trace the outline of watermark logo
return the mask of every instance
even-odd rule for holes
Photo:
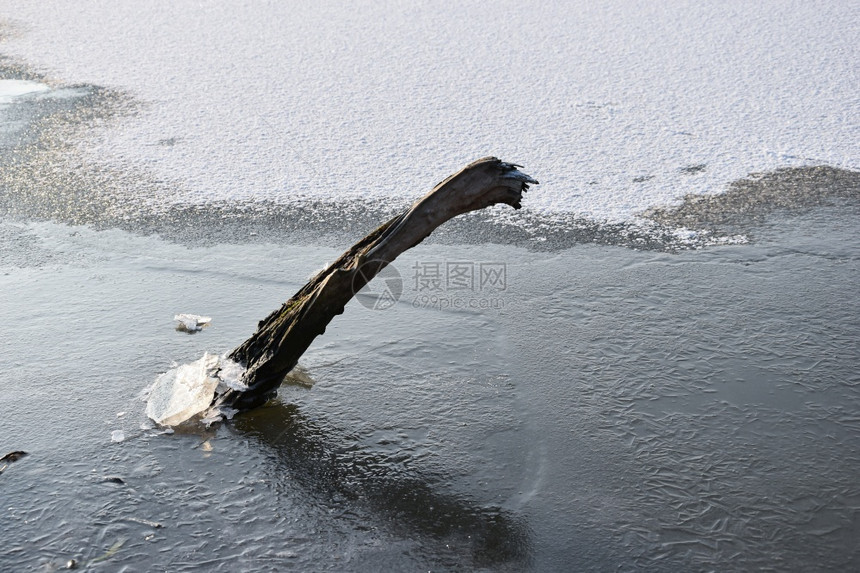
[[[419,261],[412,267],[413,273],[413,287],[415,291],[421,293],[444,292],[497,292],[507,290],[507,273],[506,262],[496,262],[450,261],[441,262],[435,261]]]
[[[412,306],[416,308],[453,309],[500,309],[505,307],[505,300],[501,295],[507,288],[507,265],[503,262],[447,261],[425,261],[416,261],[411,268],[411,286],[413,292],[409,294]],[[354,280],[354,286],[363,286],[357,293],[360,304],[372,310],[385,310],[398,302],[404,294],[404,283],[399,272],[392,266],[385,267],[372,282],[365,285],[381,261],[370,261],[360,268]]]
[[[474,296],[435,294],[419,294],[412,299],[412,307],[417,308],[443,310],[500,310],[505,308],[505,299],[498,296]]]
[[[373,272],[378,268],[382,261],[374,260],[366,262],[359,267],[353,278],[353,290],[359,303],[366,308],[373,310],[385,310],[395,305],[400,299],[403,293],[403,281],[399,272],[393,265],[386,266],[374,276]]]

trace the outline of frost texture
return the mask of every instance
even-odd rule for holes
[[[860,123],[857,118],[857,2],[812,2],[770,0],[751,2],[653,2],[645,8],[631,2],[511,2],[503,9],[487,9],[484,3],[415,2],[414,10],[392,10],[386,2],[365,2],[359,11],[343,0],[323,3],[272,2],[249,11],[242,2],[202,3],[219,9],[201,11],[200,2],[119,3],[4,0],[2,13],[27,32],[3,37],[3,54],[59,71],[71,81],[118,85],[153,106],[85,144],[91,157],[115,165],[146,165],[155,179],[184,182],[148,191],[147,201],[161,206],[242,201],[410,201],[433,179],[474,158],[494,152],[525,164],[543,184],[528,200],[528,209],[544,213],[573,213],[593,221],[629,222],[646,208],[678,202],[687,194],[711,194],[752,173],[819,163],[855,170],[860,166]],[[241,37],[247,48],[225,54],[211,48],[211,38]],[[128,21],[159,21],[144,34],[128,34]],[[426,42],[415,42],[417,13],[431,32]],[[368,170],[369,153],[386,155]],[[300,81],[280,70],[303,70]],[[291,33],[281,42],[270,42],[288,27]],[[200,121],[200,109],[212,109],[207,121]],[[285,113],[284,102],[304,102]],[[494,35],[475,34],[476,23]],[[466,111],[481,108],[481,122]]]

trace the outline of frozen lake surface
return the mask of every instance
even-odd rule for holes
[[[396,262],[404,281],[400,303],[383,311],[354,300],[302,360],[317,384],[311,389],[285,385],[273,404],[214,429],[161,434],[146,418],[140,393],[170,366],[235,347],[313,271],[340,251],[309,245],[219,245],[193,248],[113,230],[100,232],[52,224],[3,224],[0,375],[7,381],[0,397],[2,446],[31,453],[3,472],[2,569],[39,569],[75,559],[96,571],[121,568],[187,570],[536,570],[748,570],[767,566],[786,571],[856,569],[860,462],[857,287],[860,271],[855,204],[774,221],[756,243],[673,255],[597,245],[544,253],[503,246],[422,245]],[[435,303],[413,281],[416,271],[437,262],[506,262],[506,290],[439,293]],[[208,314],[213,324],[195,336],[175,330],[172,316],[179,308]],[[455,298],[479,301],[454,310]]]
[[[664,6],[633,2],[437,6],[395,2],[305,7],[277,3],[151,2],[146,5],[7,1],[0,8],[0,283],[0,455],[21,449],[29,455],[0,464],[0,570],[54,571],[72,560],[89,571],[364,571],[439,570],[536,571],[859,570],[860,380],[858,82],[858,4],[849,2],[669,3]],[[499,208],[453,221],[395,263],[401,278],[397,303],[381,311],[372,296],[359,295],[301,361],[314,385],[285,385],[269,405],[215,427],[160,430],[145,416],[144,390],[170,368],[231,350],[328,260],[462,165],[488,153],[519,163],[542,183],[527,194],[522,212]],[[174,315],[211,318],[200,332],[177,331]]]
[[[456,6],[414,2],[330,3],[308,6],[274,2],[158,2],[109,6],[97,0],[74,2],[7,0],[0,11],[2,51],[59,84],[92,84],[124,93],[135,100],[135,113],[118,128],[81,142],[88,159],[147,173],[162,186],[139,191],[153,204],[251,200],[283,202],[349,200],[408,202],[434,182],[480,156],[493,155],[526,165],[543,186],[526,207],[540,213],[572,213],[595,220],[627,221],[651,206],[675,202],[688,193],[717,193],[749,173],[816,164],[860,170],[858,79],[860,5],[855,2],[676,2],[655,4],[620,0],[595,5],[590,2],[464,2]]]

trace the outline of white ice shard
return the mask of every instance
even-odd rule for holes
[[[217,375],[220,358],[216,355],[207,353],[200,359],[188,364],[181,365],[159,376],[151,389],[145,414],[157,423],[164,426],[172,426],[180,424],[209,407],[219,382]]]
[[[225,419],[232,419],[238,410],[219,405],[211,406],[218,396],[230,390],[242,392],[249,389],[243,380],[245,369],[242,365],[226,357],[205,353],[203,357],[196,361],[178,366],[160,375],[148,391],[146,413],[148,417],[161,426],[166,427],[179,425],[195,416],[200,415],[201,421],[207,426]],[[315,383],[306,369],[298,365],[285,376],[285,382],[310,387]]]
[[[174,320],[178,321],[177,330],[188,332],[197,332],[201,330],[211,322],[211,317],[197,315],[185,313],[181,313],[174,316]]]
[[[146,415],[161,426],[176,426],[201,413],[207,425],[224,418],[229,419],[238,411],[227,408],[208,410],[216,395],[225,392],[229,389],[243,391],[248,388],[242,380],[245,369],[239,364],[226,357],[207,353],[200,359],[191,363],[178,366],[159,376],[148,392]]]

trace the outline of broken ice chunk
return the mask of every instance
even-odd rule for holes
[[[219,363],[219,356],[206,353],[200,360],[174,368],[159,376],[151,390],[145,414],[157,423],[164,426],[172,426],[180,424],[209,407],[219,381],[216,375]]]
[[[111,441],[114,442],[121,442],[125,440],[125,436],[123,430],[114,430],[111,434]]]
[[[189,364],[178,366],[159,376],[148,392],[147,415],[161,426],[177,426],[200,413],[206,426],[226,418],[230,420],[237,411],[227,407],[208,409],[216,395],[222,394],[229,390],[244,391],[249,389],[242,379],[245,371],[244,367],[224,356],[206,353],[202,358]]]
[[[192,333],[200,331],[212,321],[211,317],[202,316],[192,314],[182,313],[174,316],[174,320],[178,321],[176,328],[177,330]]]

